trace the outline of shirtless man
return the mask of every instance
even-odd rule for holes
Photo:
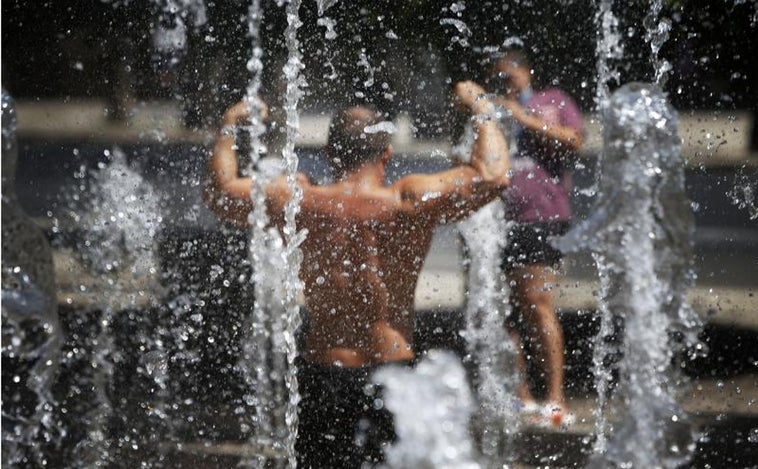
[[[414,295],[417,281],[437,224],[461,219],[499,196],[508,183],[509,158],[506,142],[495,121],[474,118],[477,139],[473,147],[470,162],[439,173],[408,175],[388,187],[385,183],[385,168],[392,155],[389,134],[375,127],[382,119],[376,112],[363,107],[351,107],[337,114],[330,125],[326,154],[336,180],[333,184],[322,186],[311,185],[303,174],[297,180],[304,192],[296,225],[309,233],[302,246],[303,258],[301,270],[309,324],[298,372],[302,400],[300,406],[299,464],[305,467],[357,467],[382,460],[382,445],[394,439],[391,414],[374,404],[376,396],[366,395],[374,367],[389,362],[408,362],[413,359]],[[222,131],[218,136],[209,167],[209,179],[204,200],[219,216],[245,223],[251,208],[251,179],[238,177],[233,138]],[[470,81],[455,85],[456,104],[475,115],[489,113],[493,107],[484,97],[484,90]],[[283,176],[266,186],[267,210],[276,226],[284,225],[283,210],[292,194]],[[235,125],[247,116],[244,104],[237,104],[225,113],[223,126]]]

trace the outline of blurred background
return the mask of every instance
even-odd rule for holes
[[[439,135],[448,130],[439,115],[446,104],[446,91],[451,81],[481,76],[482,49],[516,39],[529,51],[537,79],[544,85],[557,85],[576,98],[584,112],[592,112],[597,81],[595,51],[599,32],[595,25],[596,5],[589,1],[540,2],[525,0],[510,2],[461,2],[414,0],[401,3],[382,1],[336,2],[320,18],[316,2],[305,2],[300,12],[303,24],[298,33],[306,66],[304,74],[309,85],[302,106],[302,112],[330,110],[354,99],[354,92],[363,92],[368,100],[391,113],[409,112],[423,135]],[[240,98],[250,77],[245,67],[252,48],[247,33],[247,4],[240,2],[221,2],[67,1],[32,4],[12,0],[3,4],[3,84],[19,100],[101,100],[107,102],[109,118],[126,119],[134,103],[155,100],[181,101],[186,125],[195,126],[213,124],[220,111]],[[756,14],[754,1],[681,1],[664,1],[661,16],[671,20],[671,34],[659,53],[674,67],[666,87],[672,102],[679,110],[754,110],[758,100],[755,82]],[[618,60],[621,83],[653,78],[643,21],[648,11],[648,2],[632,1],[613,5],[624,50],[623,59]],[[277,101],[281,93],[281,66],[286,55],[283,32],[286,25],[284,10],[272,1],[262,1],[264,14],[261,36],[265,63],[263,92],[268,101]],[[181,39],[168,46],[160,33],[174,29],[178,17],[182,23]],[[466,27],[461,31],[443,19],[459,19]],[[170,5],[184,5],[178,11],[170,12]],[[332,23],[335,36],[328,35]],[[749,140],[755,144],[753,129]]]
[[[149,334],[158,327],[165,338],[186,330],[192,343],[174,355],[176,363],[193,363],[192,373],[179,364],[173,391],[190,399],[177,410],[196,417],[184,431],[220,441],[241,437],[227,422],[242,385],[235,367],[240,330],[252,304],[246,232],[218,222],[200,201],[204,167],[222,111],[242,98],[251,77],[246,65],[251,53],[247,3],[219,1],[60,0],[44,2],[2,1],[2,87],[17,100],[19,155],[16,185],[20,205],[53,243],[59,312],[67,335],[65,350],[74,354],[57,389],[62,402],[81,407],[87,398],[70,390],[83,358],[100,311],[117,303],[115,342],[122,352],[115,381],[124,385],[114,398],[124,408],[123,421],[142,411],[152,380],[129,372],[144,366],[139,349],[153,346]],[[538,86],[558,86],[575,98],[583,114],[587,136],[575,166],[572,202],[579,222],[592,211],[596,160],[601,148],[600,123],[596,117],[598,28],[596,22],[598,3],[589,0],[513,1],[364,0],[303,2],[299,33],[307,87],[300,103],[301,133],[296,144],[301,168],[319,181],[330,178],[320,154],[330,113],[350,103],[369,102],[386,112],[397,126],[394,145],[398,154],[388,176],[391,181],[411,171],[435,171],[447,166],[453,122],[449,109],[449,86],[460,79],[482,79],[487,48],[522,43],[531,59]],[[664,89],[679,113],[688,191],[696,221],[694,269],[698,280],[689,299],[707,324],[703,336],[710,353],[689,361],[687,371],[705,391],[691,398],[689,405],[712,424],[714,415],[723,414],[734,432],[702,446],[739,445],[735,467],[758,462],[755,443],[738,445],[737,439],[758,441],[755,396],[758,391],[758,79],[758,1],[669,0],[662,3],[661,17],[670,21],[671,30],[658,55],[673,66]],[[417,292],[418,338],[422,348],[444,346],[460,351],[461,306],[465,301],[461,251],[455,227],[440,228]],[[558,302],[567,338],[567,388],[577,404],[593,392],[590,339],[597,330],[594,263],[587,253],[567,257]],[[277,156],[284,138],[285,9],[275,1],[263,1],[261,40],[264,66],[261,93],[273,114],[266,137],[270,156]],[[608,61],[620,78],[608,83],[611,90],[630,81],[652,81],[654,74],[644,23],[650,4],[636,1],[611,1],[624,56]],[[94,245],[117,246],[128,268],[102,270],[111,253],[88,254]],[[724,453],[702,450],[700,462],[718,467]],[[218,410],[219,395],[231,402],[228,410]],[[100,219],[115,238],[93,228],[98,223]]]

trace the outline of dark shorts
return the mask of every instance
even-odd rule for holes
[[[299,468],[359,468],[364,465],[373,466],[383,461],[385,447],[396,439],[393,416],[381,403],[381,387],[372,384],[371,377],[378,367],[344,368],[313,364],[300,360],[298,367],[298,381],[301,400],[299,407],[299,428],[296,448]]]
[[[550,223],[515,224],[511,227],[507,235],[507,245],[503,251],[501,267],[506,274],[516,268],[537,264],[552,266],[556,266],[562,258],[562,253],[548,242],[548,238],[552,236],[559,236],[565,234],[569,227],[569,222],[554,222]]]

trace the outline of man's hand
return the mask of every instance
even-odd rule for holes
[[[492,103],[487,99],[485,89],[473,81],[462,81],[455,84],[454,89],[454,100],[456,105],[463,107],[475,114],[486,114],[492,112],[493,108]]]
[[[207,206],[221,218],[228,219],[242,225],[248,224],[248,215],[252,210],[252,202],[250,196],[253,183],[251,177],[238,177],[238,165],[235,141],[235,127],[244,121],[249,119],[250,104],[247,100],[243,100],[227,109],[223,114],[221,128],[218,133],[208,165],[208,176],[203,197]],[[268,115],[266,104],[256,98],[256,108],[260,109],[260,117],[263,121]]]

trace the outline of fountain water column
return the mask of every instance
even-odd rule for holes
[[[397,441],[385,450],[386,466],[392,468],[480,469],[481,465],[476,462],[474,449],[469,432],[469,422],[474,404],[465,371],[457,356],[447,351],[431,350],[413,370],[397,366],[391,366],[380,369],[371,378],[384,388],[383,396],[384,406],[394,414]]]
[[[612,11],[612,0],[598,0],[595,21],[597,29],[596,61],[597,76],[596,105],[598,113],[602,113],[607,106],[610,91],[608,83],[612,80],[618,82],[620,78],[619,70],[609,62],[619,59],[623,56],[623,46],[618,28],[618,19]],[[605,450],[607,427],[604,411],[610,382],[612,375],[609,369],[605,366],[606,358],[618,352],[606,339],[612,335],[614,329],[612,312],[601,304],[599,308],[599,319],[600,325],[593,351],[593,372],[598,398],[594,412],[596,420],[596,431],[595,450],[601,452]],[[603,151],[598,156],[595,179],[590,192],[595,195],[602,176]],[[608,286],[602,274],[603,267],[598,255],[593,255],[601,280],[600,282],[601,296]]]
[[[502,245],[506,237],[506,225],[502,204],[499,200],[484,207],[459,225],[470,255],[467,304],[465,313],[466,321],[465,336],[469,353],[477,367],[478,377],[477,382],[479,406],[479,413],[475,417],[475,427],[481,451],[489,467],[501,467],[503,459],[508,460],[511,456],[511,438],[518,429],[519,421],[514,402],[519,379],[516,363],[516,349],[504,326],[504,319],[510,314],[508,289],[500,279],[500,264]]]
[[[467,247],[469,255],[467,304],[465,313],[466,327],[462,334],[466,339],[469,358],[477,367],[477,398],[479,402],[479,411],[474,418],[474,429],[482,453],[489,467],[502,467],[502,461],[512,459],[510,439],[518,429],[519,421],[515,405],[515,397],[519,379],[516,361],[516,349],[504,326],[504,319],[510,314],[509,289],[501,279],[500,259],[507,232],[502,202],[497,201],[487,205],[458,225]],[[439,23],[443,26],[452,25],[461,36],[453,36],[451,40],[464,48],[469,47],[470,29],[460,18],[466,7],[464,1],[454,1],[448,9],[456,18],[442,18]],[[468,124],[461,139],[452,150],[455,157],[462,160],[468,160],[476,137],[472,126]],[[509,127],[512,123],[503,118],[500,126]],[[489,118],[502,118],[499,111]]]
[[[266,212],[265,191],[268,175],[258,170],[261,155],[267,151],[261,140],[265,127],[260,117],[264,105],[259,96],[263,68],[262,57],[263,53],[260,42],[260,29],[263,13],[259,0],[253,0],[248,9],[248,32],[252,45],[252,55],[247,64],[251,77],[247,87],[245,99],[250,117],[246,129],[250,138],[250,162],[248,171],[253,179],[251,195],[254,209],[249,218],[251,227],[250,254],[252,262],[255,297],[252,315],[244,327],[241,341],[242,355],[238,364],[247,385],[248,393],[244,397],[244,403],[255,408],[251,426],[247,422],[247,412],[242,411],[243,419],[242,428],[243,434],[252,431],[250,442],[252,446],[273,447],[286,433],[283,410],[286,406],[284,383],[280,375],[286,361],[282,356],[284,352],[277,350],[272,342],[283,327],[280,323],[284,313],[277,300],[281,295],[280,286],[283,279],[278,260],[283,248],[281,238],[277,232],[269,227],[269,218]],[[266,464],[264,453],[276,455],[278,448],[271,448],[274,453],[267,451],[240,462],[240,466],[260,467]]]
[[[607,446],[596,445],[597,453],[590,464],[595,467],[677,467],[687,460],[692,435],[686,423],[686,417],[676,402],[679,379],[671,365],[674,352],[670,332],[681,332],[684,339],[674,345],[689,346],[695,342],[699,321],[685,302],[684,296],[692,282],[691,261],[693,218],[684,188],[684,176],[677,131],[678,117],[656,86],[634,83],[623,87],[613,94],[605,111],[603,175],[598,201],[591,216],[558,242],[564,252],[585,248],[592,249],[598,261],[603,296],[599,298],[602,310],[624,316],[623,357],[619,364],[619,381],[614,410],[623,416],[622,425],[614,432]]]
[[[306,237],[306,231],[297,231],[296,218],[302,196],[302,190],[297,183],[296,176],[299,161],[295,149],[295,141],[299,134],[299,117],[297,105],[303,94],[302,89],[306,84],[300,72],[304,66],[301,60],[300,44],[297,38],[297,32],[302,23],[299,17],[300,0],[290,0],[286,7],[287,25],[285,32],[285,41],[288,52],[288,60],[283,69],[287,81],[285,109],[286,113],[287,137],[283,152],[284,165],[288,183],[293,195],[286,205],[284,235],[286,243],[284,252],[287,269],[285,305],[287,309],[285,329],[283,333],[284,343],[287,356],[287,366],[285,380],[289,394],[289,398],[285,416],[288,432],[286,444],[286,453],[291,467],[296,467],[295,443],[298,429],[298,419],[297,408],[300,398],[298,391],[295,360],[297,356],[295,334],[301,323],[297,298],[303,287],[299,277],[299,270],[303,255],[298,247]]]

